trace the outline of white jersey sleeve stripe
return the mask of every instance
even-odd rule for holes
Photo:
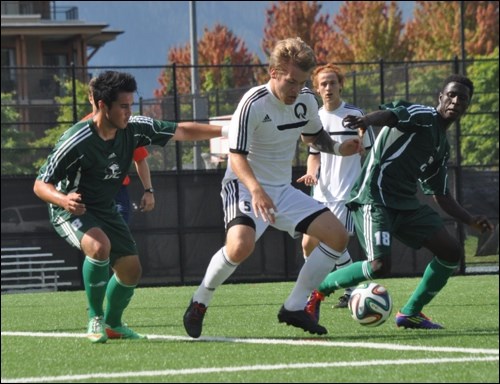
[[[269,93],[265,87],[256,90],[256,92],[248,96],[247,100],[244,103],[239,118],[238,137],[236,150],[247,153],[248,151],[247,144],[248,146],[248,126],[250,114],[251,106],[254,102],[267,95]]]

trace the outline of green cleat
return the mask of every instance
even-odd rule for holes
[[[87,332],[87,338],[93,343],[104,343],[108,340],[108,336],[105,330],[105,325],[102,316],[96,316],[89,320]]]
[[[121,326],[113,327],[106,325],[106,334],[109,339],[127,339],[134,340],[143,339],[147,339],[147,336],[139,334],[129,328],[126,324],[122,324]]]

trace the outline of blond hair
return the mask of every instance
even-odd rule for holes
[[[316,66],[316,59],[313,51],[299,36],[294,38],[289,38],[278,41],[271,54],[269,60],[269,69],[274,68],[279,71],[284,71],[287,64],[291,63],[305,72],[309,71]]]

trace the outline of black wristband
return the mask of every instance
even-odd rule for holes
[[[144,190],[144,192],[153,193],[154,193],[154,189],[152,188],[148,188]]]

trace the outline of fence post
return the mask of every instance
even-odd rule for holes
[[[77,123],[79,119],[78,120],[77,107],[76,84],[76,70],[74,62],[72,62],[71,65],[72,86],[72,96],[73,106],[72,104],[73,110],[73,125]]]
[[[405,96],[407,101],[410,101],[409,92],[409,69],[408,64],[406,61],[404,65],[405,84]]]
[[[353,103],[354,105],[358,105],[357,98],[357,75],[356,77],[357,73],[355,70],[351,73],[353,73],[353,93]]]
[[[380,104],[384,104],[385,102],[385,96],[384,89],[385,85],[384,76],[384,60],[382,59],[379,60],[380,81],[380,100],[381,100]]]
[[[463,202],[462,183],[462,168],[461,145],[461,124],[459,119],[455,123],[455,139],[454,141],[456,153],[455,190],[455,199],[461,206]],[[465,235],[464,224],[458,221],[457,220],[457,225],[458,239],[462,248],[464,248],[465,240]],[[457,74],[460,72],[460,62],[457,56],[455,56],[454,65],[454,73]],[[465,257],[461,259],[459,268],[460,274],[464,275],[466,266],[465,263]]]

